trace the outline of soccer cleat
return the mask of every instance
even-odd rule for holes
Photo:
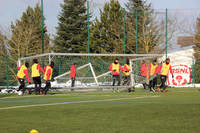
[[[157,92],[160,92],[160,88],[156,89],[159,91]]]

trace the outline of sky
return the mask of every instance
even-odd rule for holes
[[[11,22],[14,22],[21,17],[22,13],[26,10],[27,6],[31,6],[34,7],[37,2],[40,2],[40,0],[0,0],[0,28],[6,30],[4,29],[9,29]],[[191,12],[195,14],[196,16],[200,14],[200,0],[145,0],[148,2],[152,3],[152,7],[156,9],[164,9],[168,8],[171,11],[179,11],[183,14],[185,12],[190,14]],[[57,17],[61,9],[60,8],[60,4],[64,1],[62,0],[44,0],[44,14],[46,18],[45,24],[46,23],[48,30],[48,32],[51,34],[57,33],[55,27],[57,26],[58,20],[57,22]],[[93,10],[94,14],[98,15],[98,9],[103,7],[105,1],[110,1],[108,0],[90,0],[92,4],[90,5],[94,8]],[[124,7],[124,4],[129,0],[119,0],[119,1]]]

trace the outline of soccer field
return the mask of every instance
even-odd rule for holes
[[[124,92],[118,93],[93,92],[83,93],[71,93],[42,96],[37,96],[33,95],[29,96],[8,96],[0,95],[0,117],[1,115],[0,133],[28,133],[32,129],[37,129],[41,133],[196,133],[200,132],[200,92],[194,88],[172,88],[166,93],[152,93],[146,92],[140,89],[133,93],[128,93]]]

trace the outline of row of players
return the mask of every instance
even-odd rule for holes
[[[164,93],[166,87],[165,83],[169,72],[169,70],[172,75],[173,78],[173,76],[169,58],[167,58],[166,61],[159,66],[156,60],[155,60],[148,66],[144,61],[141,67],[140,72],[141,76],[150,80],[148,85],[150,89],[150,91],[155,91],[155,86],[157,83],[157,76],[159,73],[161,80],[161,85],[158,89],[159,92],[161,87],[162,88]],[[51,82],[54,64],[54,62],[52,62],[43,69],[38,63],[38,59],[33,59],[33,64],[31,68],[32,71],[31,76],[35,85],[35,94],[42,94],[46,95],[48,91],[51,87]],[[119,65],[119,60],[116,58],[112,64],[110,65],[109,69],[112,73],[113,78],[113,82],[112,84],[114,87],[117,80],[117,85],[120,86],[120,69],[123,73],[123,85],[129,86],[130,84],[130,73],[131,69],[129,62],[129,60],[127,60],[125,65],[122,68],[120,64]],[[29,63],[26,62],[25,64],[20,67],[16,68],[19,70],[17,74],[17,78],[20,84],[18,91],[22,91],[24,93],[26,89],[25,86],[25,82],[24,78],[26,75],[26,78],[29,84],[31,84],[28,73]],[[75,63],[71,66],[70,73],[70,77],[72,81],[71,83],[71,87],[75,87],[76,70],[77,64]],[[40,71],[44,74],[44,79],[46,84],[44,88],[45,89],[41,89],[41,80]],[[144,89],[146,89],[147,85],[146,83],[143,83]],[[131,90],[129,87],[128,91],[130,92]]]
[[[172,78],[174,77],[172,71],[172,69],[170,64],[170,60],[168,57],[160,66],[158,65],[157,60],[153,60],[153,62],[148,66],[144,60],[141,66],[140,73],[140,75],[145,78],[142,79],[149,79],[146,81],[150,81],[147,83],[143,83],[144,89],[146,89],[148,85],[150,91],[155,92],[155,88],[157,84],[157,78],[159,74],[161,80],[161,84],[159,88],[158,86],[158,92],[160,92],[162,88],[163,90],[161,91],[166,92],[166,83],[165,85],[168,75],[169,71],[170,72],[172,76]],[[123,85],[125,85],[129,86],[130,82],[130,65],[128,59],[127,62],[122,68],[121,66],[118,59],[115,59],[113,63],[110,65],[109,70],[112,71],[113,79],[113,86],[114,86],[117,79],[118,83],[118,87],[120,84],[120,69],[123,73],[123,78],[124,82]],[[129,92],[132,90],[128,89]]]
[[[54,65],[54,62],[52,62],[48,65],[44,67],[44,69],[38,64],[38,60],[37,59],[33,59],[33,64],[31,68],[31,76],[35,85],[35,94],[42,94],[46,95],[48,91],[51,87],[51,82]],[[28,67],[29,69],[29,64],[27,61],[26,63],[19,67],[16,68],[19,70],[17,74],[17,78],[19,82],[20,85],[17,91],[22,91],[23,93],[24,94],[26,90],[25,85],[25,81],[24,77],[26,76],[26,78],[29,84],[31,84],[31,82],[29,76]],[[44,88],[45,89],[41,89],[41,81],[40,70],[44,75],[44,79],[46,84]],[[29,92],[30,94],[30,91]]]

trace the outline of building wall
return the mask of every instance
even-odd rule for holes
[[[194,51],[193,48],[189,48],[189,49],[180,50],[175,52],[168,53],[168,57],[169,57],[171,61],[171,65],[178,65],[182,64],[183,65],[188,65],[186,66],[191,67],[194,59],[193,55]],[[160,62],[165,60],[165,54],[163,57],[159,59]]]

